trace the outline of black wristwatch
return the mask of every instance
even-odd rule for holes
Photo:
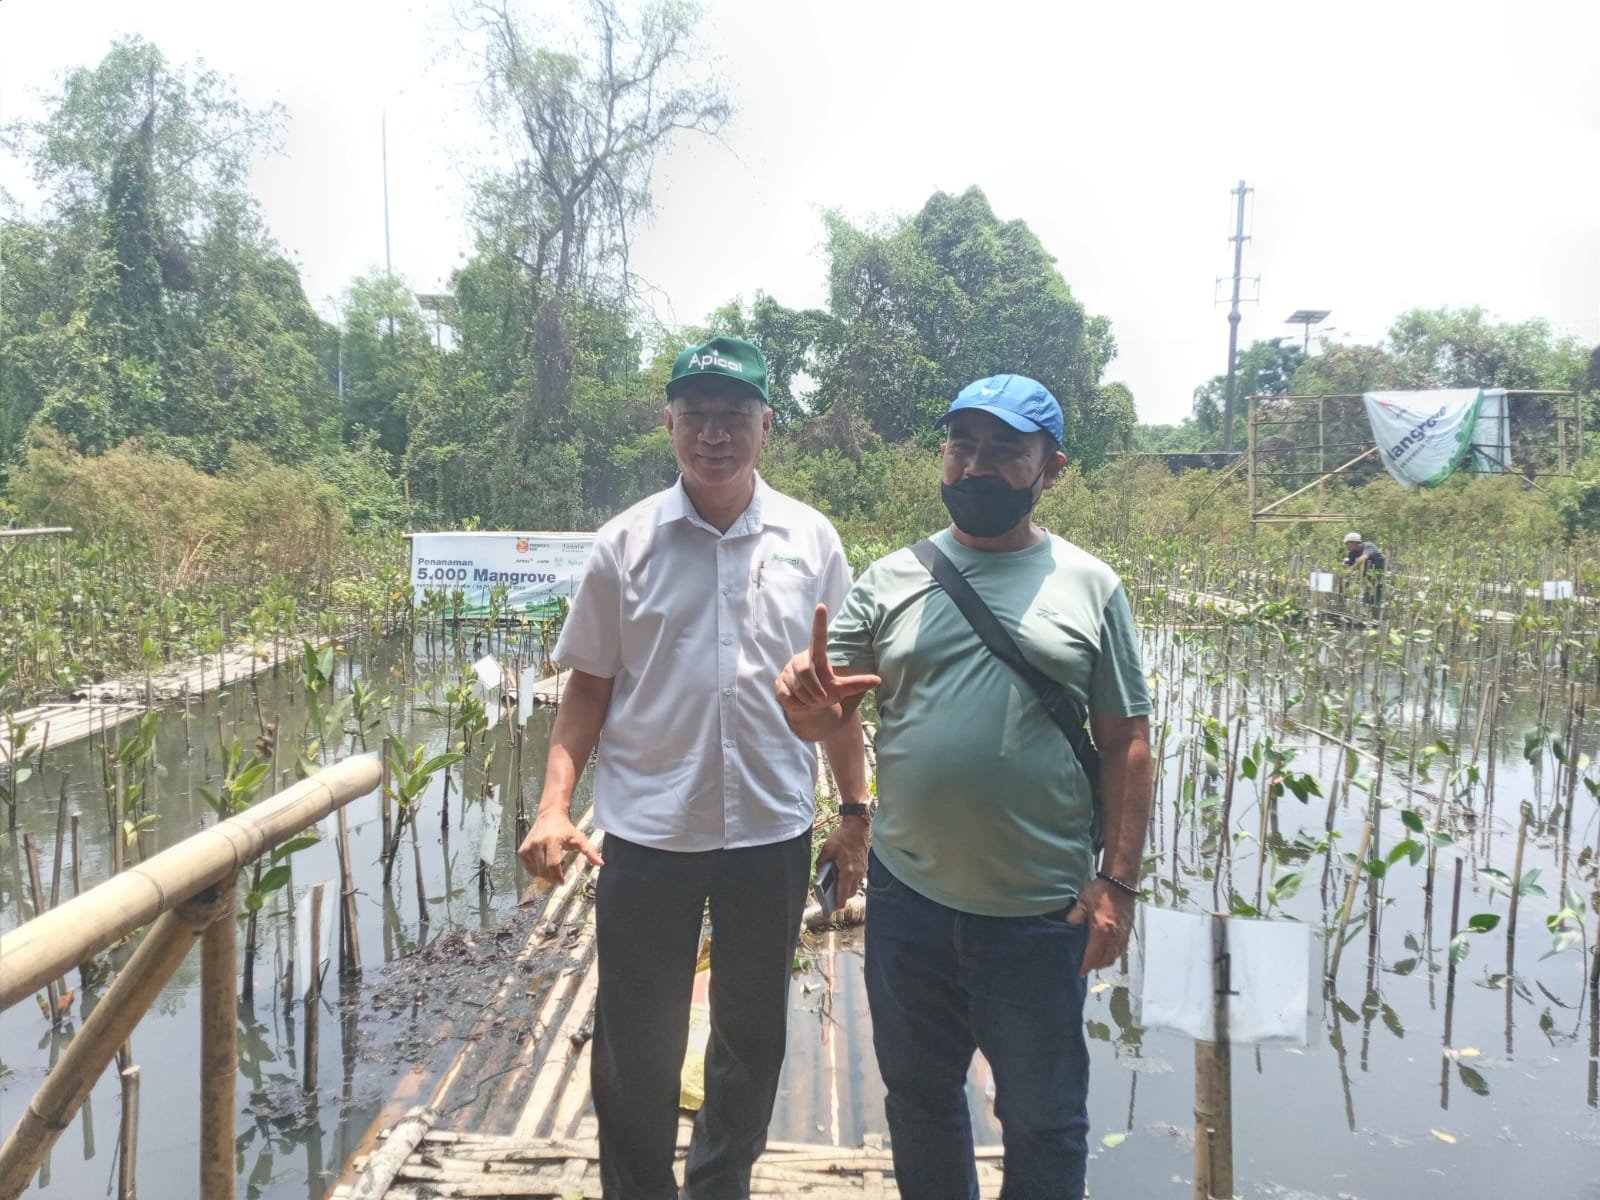
[[[846,802],[839,805],[838,810],[841,817],[861,817],[871,819],[871,805],[864,803],[856,803]]]

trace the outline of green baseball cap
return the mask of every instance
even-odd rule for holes
[[[769,404],[767,367],[761,350],[748,340],[718,335],[704,343],[687,347],[676,357],[666,390],[669,400],[680,384],[704,375],[719,376],[745,384],[755,392],[764,404]]]

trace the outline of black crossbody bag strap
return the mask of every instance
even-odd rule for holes
[[[1038,695],[1047,713],[1063,732],[1093,790],[1094,804],[1093,846],[1097,852],[1103,841],[1103,819],[1100,794],[1100,756],[1086,729],[1084,709],[1060,685],[1026,660],[1014,640],[950,559],[928,538],[911,546],[911,552],[925,567],[967,620],[987,649],[1029,683]]]

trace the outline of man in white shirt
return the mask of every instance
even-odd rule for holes
[[[770,683],[807,640],[816,604],[840,605],[852,582],[837,534],[822,514],[765,486],[755,467],[771,426],[765,362],[757,346],[722,336],[678,354],[667,389],[665,422],[681,473],[678,484],[633,506],[601,528],[553,657],[572,672],[554,724],[538,817],[518,853],[529,873],[559,883],[565,855],[576,850],[600,866],[601,855],[569,818],[573,787],[596,745],[595,824],[606,833],[596,894],[598,984],[591,1079],[599,1130],[602,1187],[607,1200],[671,1200],[678,1194],[672,1172],[679,1093],[697,945],[707,903],[713,928],[706,1087],[686,1162],[685,1194],[694,1200],[749,1197],[750,1167],[764,1146],[784,1050],[788,981],[810,873],[816,761],[814,748],[791,733]],[[867,821],[865,762],[858,720],[823,741],[844,801],[845,823]],[[852,856],[864,838],[839,838],[828,846]]]

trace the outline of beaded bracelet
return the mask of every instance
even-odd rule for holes
[[[1109,883],[1124,892],[1137,897],[1141,894],[1139,888],[1105,871],[1097,871],[1096,877]]]

